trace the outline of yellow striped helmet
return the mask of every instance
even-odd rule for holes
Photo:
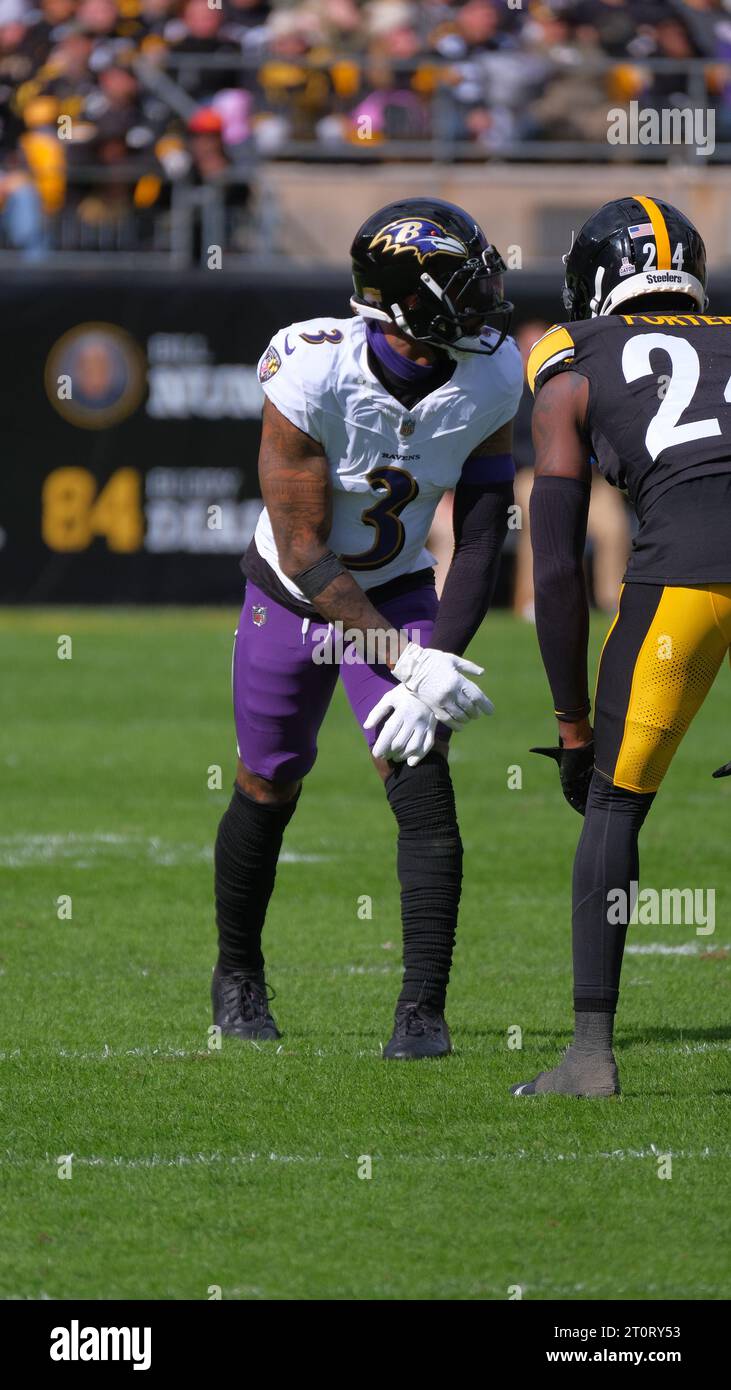
[[[585,222],[564,259],[565,269],[564,302],[572,321],[610,314],[629,301],[640,297],[674,295],[690,301],[701,312],[707,307],[705,247],[701,236],[685,214],[663,200],[642,195],[609,201]]]

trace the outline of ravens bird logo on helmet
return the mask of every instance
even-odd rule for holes
[[[420,264],[436,254],[452,255],[466,259],[468,255],[467,249],[463,242],[456,237],[448,234],[444,228],[435,223],[407,218],[401,218],[389,223],[378,232],[371,242],[371,250],[382,245],[385,252],[392,252],[396,255],[410,252],[415,255]]]
[[[490,356],[498,349],[508,332],[513,306],[504,296],[502,276],[507,266],[480,226],[462,208],[439,199],[417,198],[392,202],[369,217],[356,234],[351,249],[354,292],[350,306],[361,316],[391,323],[406,336],[454,356],[464,352]]]

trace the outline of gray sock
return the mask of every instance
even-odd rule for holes
[[[535,1094],[552,1093],[582,1096],[608,1096],[619,1093],[619,1081],[616,1064],[611,1051],[588,1053],[578,1052],[570,1045],[558,1067],[549,1072],[542,1073],[535,1079]]]
[[[575,1014],[575,1037],[558,1066],[547,1072],[542,1072],[530,1082],[511,1087],[513,1095],[558,1094],[591,1097],[608,1097],[620,1093],[620,1085],[616,1063],[612,1052],[613,1012],[581,1012]]]
[[[576,1011],[575,1016],[575,1030],[572,1048],[577,1053],[588,1054],[600,1052],[611,1052],[613,1034],[614,1012]]]

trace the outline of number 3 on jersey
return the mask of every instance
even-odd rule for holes
[[[369,550],[353,555],[341,555],[341,560],[351,570],[361,571],[379,568],[391,562],[402,551],[405,541],[405,530],[400,518],[401,511],[418,495],[419,488],[416,480],[405,470],[389,466],[383,466],[370,471],[366,476],[372,490],[384,493],[375,503],[364,511],[361,518],[362,523],[375,529],[373,544]]]
[[[646,432],[645,443],[653,461],[666,449],[721,434],[721,425],[715,416],[678,425],[679,417],[691,404],[700,379],[700,358],[689,340],[662,333],[649,333],[635,336],[626,341],[622,355],[622,369],[626,382],[631,383],[651,373],[650,355],[654,349],[664,351],[670,357],[672,372],[665,395]],[[731,378],[724,390],[724,401],[731,402]]]

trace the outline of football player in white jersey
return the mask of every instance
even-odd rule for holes
[[[317,737],[339,675],[366,738],[396,819],[403,930],[404,975],[387,1060],[441,1056],[452,1050],[444,1012],[461,889],[462,849],[447,758],[449,734],[492,707],[470,676],[483,672],[461,656],[483,620],[492,596],[512,498],[511,424],[522,392],[522,359],[507,333],[512,307],[503,297],[503,261],[474,220],[461,209],[437,199],[405,199],[381,209],[364,223],[352,243],[353,317],[299,322],[278,331],[261,358],[258,371],[265,395],[259,474],[265,507],[243,566],[248,582],[233,655],[233,689],[239,760],[233,798],[219,826],[215,855],[219,956],[212,987],[214,1021],[225,1033],[256,1040],[280,1037],[268,1006],[261,938],[283,836],[317,752]],[[434,587],[433,559],[424,547],[436,506],[447,489],[454,489],[455,550],[439,604]]]

